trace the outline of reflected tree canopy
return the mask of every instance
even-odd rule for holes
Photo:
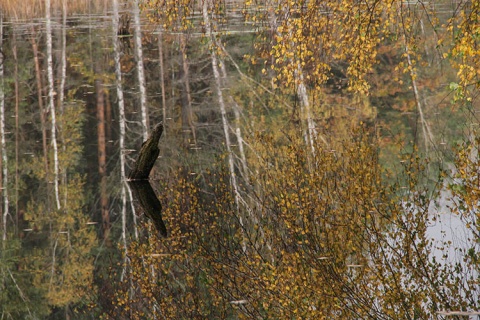
[[[294,1],[86,0],[0,1],[0,319],[428,319],[479,313],[480,229],[480,140],[478,115],[480,108],[480,1],[455,0],[423,1]],[[450,217],[455,217],[455,235]],[[142,212],[148,219],[137,219]]]

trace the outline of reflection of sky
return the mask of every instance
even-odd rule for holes
[[[451,265],[452,271],[455,263],[459,263],[462,267],[462,272],[465,278],[478,277],[478,271],[472,268],[468,268],[463,261],[463,258],[467,253],[470,248],[475,248],[475,251],[478,255],[479,251],[478,242],[471,231],[466,226],[466,221],[458,215],[452,213],[448,207],[453,205],[450,194],[442,191],[441,198],[437,200],[437,204],[430,207],[430,223],[425,236],[432,240],[433,245],[430,257],[443,265]],[[480,319],[477,315],[469,317],[469,319]]]
[[[430,224],[427,230],[427,236],[433,240],[436,248],[432,251],[431,256],[436,258],[439,261],[445,261],[445,263],[451,263],[462,260],[463,253],[458,252],[458,249],[467,250],[474,245],[473,236],[472,232],[466,227],[466,224],[458,215],[451,213],[451,211],[447,206],[449,202],[449,197],[446,193],[442,193],[442,197],[436,206],[431,206],[430,211]],[[446,244],[443,250],[439,250],[442,246],[443,242]],[[448,253],[448,257],[444,260],[443,255]],[[436,217],[436,221],[431,220]],[[451,245],[447,245],[449,241]]]

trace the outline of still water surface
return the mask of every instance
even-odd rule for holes
[[[161,32],[160,27],[141,17],[141,51],[144,70],[144,80],[139,73],[139,53],[132,24],[134,12],[121,5],[117,25],[110,7],[95,13],[69,14],[64,21],[60,10],[54,11],[51,22],[52,35],[50,68],[46,19],[3,19],[4,86],[7,157],[2,159],[8,170],[2,172],[3,208],[0,303],[3,319],[96,319],[102,316],[108,319],[148,319],[161,318],[208,319],[265,318],[272,309],[291,318],[299,317],[297,308],[302,305],[305,318],[322,318],[322,308],[334,311],[328,315],[341,318],[342,314],[376,316],[378,286],[364,281],[370,274],[359,270],[378,267],[366,260],[354,261],[354,254],[345,255],[350,264],[334,263],[334,251],[324,247],[324,239],[313,231],[321,233],[319,223],[298,219],[304,229],[292,230],[275,219],[286,213],[281,206],[300,207],[299,201],[289,203],[283,198],[273,205],[276,217],[265,217],[259,198],[263,191],[254,190],[246,183],[244,188],[250,190],[258,216],[237,213],[239,199],[222,189],[230,178],[222,166],[225,158],[211,155],[224,147],[220,114],[212,104],[210,49],[201,35],[201,28],[187,37],[177,32]],[[164,121],[165,131],[160,141],[160,152],[149,183],[125,183],[150,128]],[[448,252],[450,257],[471,244],[473,236],[467,232],[461,220],[446,213],[443,220],[429,226],[427,234],[440,247],[449,240],[458,248]],[[241,11],[229,2],[231,15],[228,41],[233,44],[232,57],[237,58],[251,52],[251,26],[241,23]],[[192,130],[189,105],[195,110],[197,131]],[[287,188],[286,196],[306,191],[303,187],[296,190]],[[432,251],[430,258],[443,259],[444,252]],[[465,270],[464,274],[477,278],[478,270]],[[192,97],[186,94],[187,82],[191,78]],[[330,208],[317,207],[307,212],[326,212]],[[181,51],[182,46],[187,48],[189,62]],[[467,292],[474,300],[479,293]],[[257,169],[257,179],[265,173]],[[281,226],[287,231],[274,233]],[[200,191],[199,183],[209,187]],[[202,19],[198,10],[194,19]],[[449,210],[445,206],[431,210]]]

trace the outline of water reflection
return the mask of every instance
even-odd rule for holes
[[[161,204],[152,188],[148,179],[151,171],[159,155],[160,151],[158,147],[158,143],[163,131],[163,123],[158,123],[153,129],[148,139],[143,143],[137,159],[133,168],[129,175],[128,183],[133,193],[135,203],[154,224],[157,230],[163,237],[167,237],[167,231],[161,215],[162,208]]]
[[[149,218],[154,224],[157,230],[163,237],[167,237],[167,230],[162,218],[162,207],[160,202],[155,193],[148,180],[141,180],[137,181],[127,181],[132,191],[134,198],[134,203],[136,204],[136,208],[143,212],[147,218]]]
[[[1,100],[5,105],[4,125],[12,133],[5,137],[8,153],[1,151],[4,158],[8,157],[9,170],[2,171],[0,245],[0,318],[13,319],[78,319],[83,317],[96,318],[109,310],[113,286],[120,276],[109,273],[119,260],[120,252],[137,233],[136,215],[143,213],[152,220],[160,235],[167,236],[167,231],[162,219],[162,207],[149,181],[129,182],[136,210],[131,210],[129,194],[119,189],[132,160],[127,150],[139,150],[138,143],[142,134],[136,103],[139,94],[135,74],[128,72],[135,69],[135,58],[129,48],[133,38],[128,21],[128,8],[122,8],[118,51],[120,80],[116,79],[112,56],[115,51],[113,46],[115,30],[110,12],[84,15],[71,13],[63,18],[57,11],[52,18],[53,82],[48,82],[45,21],[39,18],[20,20],[14,18],[1,20],[0,47],[8,59],[3,59],[0,89],[4,95]],[[127,104],[121,112],[117,106],[120,95],[112,85],[119,83],[131,89],[121,98]],[[152,56],[157,57],[157,42],[149,41],[144,47],[145,60],[150,61]],[[119,133],[120,119],[127,119],[130,123]],[[151,123],[157,122],[158,117],[150,116]],[[158,88],[158,83],[151,80],[149,84]],[[54,192],[54,180],[59,185]],[[97,306],[95,310],[90,309],[89,304]],[[156,104],[154,96],[149,102]],[[2,169],[8,163],[4,159]],[[59,147],[53,147],[53,140]]]
[[[0,265],[0,314],[2,319],[45,318],[81,318],[77,313],[92,314],[89,318],[98,318],[105,313],[116,319],[149,318],[189,319],[280,318],[386,318],[395,310],[419,313],[425,305],[415,305],[420,296],[450,308],[448,294],[460,301],[468,295],[478,302],[477,273],[458,272],[459,267],[430,263],[429,248],[415,239],[419,233],[413,228],[426,225],[415,209],[407,213],[410,221],[398,220],[402,228],[384,228],[382,219],[392,219],[396,203],[387,199],[374,171],[378,154],[366,154],[369,144],[344,148],[354,153],[340,159],[316,145],[318,161],[310,161],[303,145],[285,145],[284,136],[277,133],[282,121],[270,128],[265,125],[284,118],[281,111],[270,112],[276,100],[250,83],[227,77],[229,70],[242,72],[236,62],[251,54],[252,39],[245,34],[232,32],[228,39],[232,63],[221,63],[222,79],[214,86],[212,47],[194,34],[170,33],[155,25],[146,25],[148,33],[132,32],[129,14],[122,14],[120,20],[104,15],[67,16],[62,24],[53,22],[53,59],[56,79],[47,84],[44,21],[9,24],[4,38],[5,65],[6,128],[16,133],[8,135],[2,170],[3,238]],[[160,152],[157,145],[164,127],[153,129],[153,141],[139,145],[146,135],[147,124],[164,120],[165,132],[162,143],[163,167],[172,168],[173,177],[161,177],[167,187],[161,194],[165,210],[147,178]],[[239,153],[238,162],[232,156],[230,176],[215,160],[223,150],[225,138],[235,131],[237,145],[229,155]],[[136,210],[129,211],[129,199],[124,187],[125,171],[133,161],[128,152],[141,149],[151,154],[145,161],[138,158],[129,182]],[[223,88],[233,106],[226,109],[238,127],[219,126],[224,113],[217,108],[224,101],[211,93]],[[142,211],[153,223],[159,235],[170,238],[159,241],[146,231],[139,236],[135,219]],[[468,233],[467,260],[472,268],[478,265],[478,241]],[[442,287],[437,280],[473,274],[464,291],[455,278]],[[252,143],[245,158],[241,147],[243,127]],[[441,238],[439,260],[452,240]],[[136,34],[142,46],[143,61],[132,42]],[[237,104],[247,106],[244,122],[238,114]],[[269,113],[264,115],[254,103],[256,97]],[[445,288],[461,288],[455,292],[435,296]],[[141,61],[145,63],[145,77],[137,76]],[[343,96],[331,96],[327,101],[345,101]],[[406,232],[384,236],[389,229]],[[54,203],[53,181],[59,185]],[[243,19],[239,11],[234,11],[234,18]],[[229,23],[227,29],[239,28]],[[58,148],[51,147],[57,138]],[[168,233],[162,214],[169,225]]]

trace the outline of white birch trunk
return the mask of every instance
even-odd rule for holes
[[[6,240],[7,232],[7,220],[9,213],[8,183],[8,160],[6,147],[5,130],[5,104],[4,81],[4,76],[3,33],[3,15],[4,14],[0,13],[0,130],[1,142],[2,164],[2,181],[3,207],[2,232],[2,238],[4,242]]]
[[[208,9],[212,7],[210,0],[203,0],[202,10],[204,23],[206,32],[210,46],[212,66],[215,82],[215,88],[218,100],[222,121],[225,138],[225,142],[228,154],[228,162],[230,174],[230,181],[234,192],[237,211],[239,207],[239,194],[237,181],[234,168],[233,152],[232,154],[228,121],[226,111],[226,107],[222,90],[222,82],[219,70],[217,54],[214,47],[215,42],[210,20]]]
[[[54,187],[55,197],[57,209],[61,208],[59,196],[59,185],[58,181],[59,177],[59,168],[58,151],[56,133],[56,120],[54,98],[54,87],[53,70],[52,47],[52,32],[50,10],[50,0],[45,0],[46,20],[46,33],[47,55],[47,66],[48,88],[49,106],[51,117],[51,136],[54,155]]]
[[[135,55],[137,62],[137,73],[139,85],[140,98],[140,102],[142,122],[142,127],[143,139],[144,141],[148,139],[148,112],[147,107],[145,76],[144,71],[143,56],[142,41],[141,26],[140,17],[139,2],[138,0],[134,0],[133,6],[134,24]]]
[[[303,136],[306,144],[310,149],[313,156],[315,153],[315,142],[317,134],[316,133],[315,123],[314,122],[311,113],[311,109],[308,95],[304,80],[303,70],[300,64],[298,64],[295,70],[295,76],[297,80],[296,87],[296,93],[300,100],[300,116],[303,129]],[[269,14],[270,24],[272,28],[272,32],[277,33],[278,26],[277,25],[277,18],[273,10]],[[291,64],[295,62],[290,59]],[[290,30],[290,37],[293,36]],[[288,20],[288,16],[284,18]]]
[[[130,199],[130,204],[133,218],[134,230],[134,237],[137,241],[139,236],[137,225],[137,217],[135,213],[135,207],[133,203],[133,195],[130,186],[129,187],[128,183],[125,183],[126,187],[126,192],[127,190],[129,201]]]
[[[313,120],[311,115],[311,111],[309,99],[304,81],[303,71],[300,65],[298,65],[295,73],[297,77],[297,83],[298,81],[297,90],[297,94],[300,100],[301,112],[300,112],[302,122],[306,122],[306,128],[304,128],[304,139],[306,143],[310,148],[312,154],[315,154],[315,143],[316,133],[315,124]]]
[[[13,43],[12,50],[14,61],[14,80],[15,102],[15,199],[19,198],[19,149],[19,106],[20,102],[19,89],[19,76],[18,67],[17,44],[16,37],[17,35],[15,30],[12,30],[13,38]],[[18,216],[19,201],[15,201],[15,218],[17,231],[19,224],[19,214]]]
[[[122,207],[121,211],[122,223],[122,234],[121,236],[124,247],[125,255],[125,259],[127,256],[126,227],[126,216],[127,204],[125,162],[125,143],[126,123],[124,101],[120,56],[120,52],[118,36],[119,15],[118,8],[118,0],[113,0],[113,35],[114,57],[116,80],[116,87],[118,103],[119,117],[119,124],[120,130],[119,137],[120,159],[120,176],[122,188],[121,187]]]
[[[240,109],[238,105],[231,95],[229,95],[229,99],[231,100],[233,107],[235,118],[235,133],[237,140],[238,148],[239,146],[240,160],[242,165],[243,173],[243,177],[246,183],[249,184],[249,173],[245,154],[244,149],[244,142],[240,126]],[[223,60],[219,58],[221,68],[220,68],[222,75],[222,82],[224,86],[226,81],[227,76],[225,64]]]
[[[429,142],[433,143],[434,139],[429,126],[424,116],[423,107],[421,101],[421,99],[416,80],[417,75],[411,58],[409,45],[408,44],[407,39],[405,34],[403,34],[403,41],[405,52],[407,59],[407,63],[410,70],[410,75],[412,83],[412,86],[417,107],[420,119],[420,122],[424,139],[425,146],[425,150],[428,154],[429,146]]]
[[[118,101],[119,118],[120,134],[119,138],[120,156],[120,166],[122,182],[126,176],[125,171],[125,142],[126,122],[124,106],[124,99],[122,81],[122,77],[120,57],[120,47],[118,41],[118,23],[119,19],[118,6],[118,0],[113,0],[113,32],[114,60],[115,64],[116,84],[117,97]]]
[[[67,10],[67,0],[63,0],[62,9],[63,10],[62,17],[62,40],[61,57],[60,78],[60,82],[58,90],[58,105],[59,111],[63,116],[64,108],[64,94],[66,78],[66,70],[67,66],[66,55],[66,50]],[[63,204],[64,209],[67,205],[68,200],[67,175],[67,170],[64,170],[62,177],[62,183],[64,187]],[[65,152],[66,148],[64,141],[63,131],[60,126],[60,140],[62,144],[62,151]]]
[[[408,45],[407,46],[406,41],[404,38],[405,46],[405,51],[406,53],[408,66],[410,67],[410,75],[412,83],[412,86],[419,116],[423,134],[425,147],[425,151],[428,153],[429,149],[429,145],[434,142],[434,138],[429,125],[425,118],[421,101],[421,99],[416,80],[416,74],[411,58]]]
[[[240,108],[236,102],[232,97],[233,103],[233,107],[235,118],[235,132],[239,149],[240,157],[242,165],[243,171],[243,177],[246,183],[249,184],[250,179],[249,178],[249,171],[248,169],[246,157],[244,149],[244,142],[241,130],[240,123],[241,118],[240,115]]]
[[[160,76],[162,100],[162,110],[163,122],[164,130],[163,134],[165,138],[166,136],[167,131],[166,120],[167,118],[166,109],[165,84],[164,74],[163,47],[162,38],[163,32],[163,28],[159,26],[158,33],[158,46],[159,56]]]
[[[196,140],[196,132],[195,128],[193,124],[192,103],[191,91],[190,86],[189,64],[188,62],[186,36],[183,32],[179,35],[180,41],[180,53],[182,57],[183,78],[182,81],[184,85],[184,89],[182,93],[182,129],[184,132],[185,138],[187,134],[188,136],[188,131],[190,131],[193,141],[193,145],[195,149],[197,145]],[[192,145],[191,140],[187,144]],[[190,136],[186,139],[190,140]]]
[[[62,38],[61,61],[61,68],[60,81],[58,93],[58,106],[61,112],[63,112],[64,92],[65,85],[66,79],[66,70],[67,66],[66,59],[66,39],[67,17],[67,0],[63,0],[63,4],[62,9],[63,9],[62,18]]]
[[[205,28],[209,43],[210,46],[212,66],[215,82],[215,88],[217,95],[222,121],[225,138],[225,142],[228,155],[228,164],[230,176],[230,182],[234,193],[234,197],[237,213],[244,237],[242,241],[242,248],[245,253],[246,251],[246,240],[243,231],[244,227],[243,218],[240,214],[240,201],[248,209],[248,205],[242,199],[240,195],[237,179],[235,173],[234,156],[232,150],[230,138],[229,127],[226,111],[226,107],[222,90],[222,81],[219,70],[219,63],[215,46],[215,41],[213,33],[208,10],[213,7],[211,1],[212,0],[203,0],[202,7],[202,11]]]

